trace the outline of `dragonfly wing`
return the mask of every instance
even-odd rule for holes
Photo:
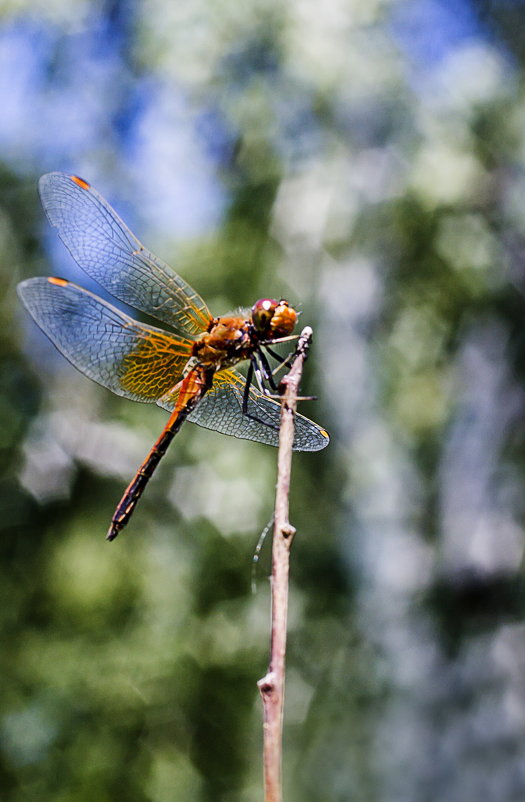
[[[54,172],[42,176],[39,182],[40,197],[50,223],[57,228],[60,237],[80,267],[116,298],[151,315],[191,336],[195,335],[206,329],[211,319],[211,315],[203,299],[180,277],[171,268],[142,245],[103,197],[82,179],[62,173]]]
[[[18,295],[36,322],[63,355],[78,369],[87,376],[117,394],[133,400],[148,402],[155,401],[176,385],[191,354],[192,341],[177,337],[154,327],[139,323],[86,290],[62,279],[40,277],[26,280],[18,285]]]
[[[216,374],[211,388],[188,417],[189,421],[224,434],[275,446],[279,445],[280,403],[250,388],[248,414],[243,414],[242,408],[245,380],[241,374],[231,370],[223,370]],[[329,442],[329,434],[317,424],[297,413],[295,425],[294,451],[317,451],[327,446]],[[170,394],[156,403],[171,412],[176,402],[176,394]]]

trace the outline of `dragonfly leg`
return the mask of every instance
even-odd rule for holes
[[[242,405],[242,413],[247,416],[248,413],[248,405],[249,393],[253,378],[254,367],[252,359],[250,362],[247,373],[244,389]]]
[[[251,420],[255,421],[262,424],[267,428],[274,429],[272,430],[278,431],[280,427],[278,424],[269,423],[268,421],[261,418],[254,414],[247,411],[246,413],[246,417]]]
[[[287,357],[283,357],[267,345],[264,345],[264,347],[269,354],[277,361],[278,361],[280,366],[286,366],[290,367],[293,362],[293,354],[289,354]]]
[[[263,378],[261,389],[262,392],[267,395],[269,394],[268,390],[265,385],[268,384],[273,392],[277,392],[277,387],[274,380],[272,371],[266,356],[262,350],[258,348],[254,357],[257,361],[257,365]],[[257,367],[256,369],[256,376],[257,374]]]
[[[279,427],[271,424],[248,411],[250,389],[253,382],[253,375],[256,374],[261,391],[267,396],[271,395],[264,386],[261,375],[259,366],[252,355],[248,369],[244,388],[242,404],[242,413],[248,417],[248,418],[271,428],[278,429]]]

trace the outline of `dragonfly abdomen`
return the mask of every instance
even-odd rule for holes
[[[106,538],[111,541],[116,538],[120,531],[125,527],[156,468],[167,450],[171,442],[188,416],[196,407],[205,394],[210,389],[213,378],[213,371],[208,370],[197,364],[182,381],[176,405],[163,431],[155,443],[126,490],[114,513]]]

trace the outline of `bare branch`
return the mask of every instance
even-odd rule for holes
[[[258,683],[263,702],[264,714],[264,758],[265,802],[282,802],[281,770],[282,766],[282,736],[285,672],[289,571],[289,558],[295,530],[289,521],[289,496],[293,445],[295,426],[294,419],[302,371],[312,336],[312,329],[305,326],[299,338],[291,369],[281,382],[282,396],[281,419],[278,458],[278,469],[272,554],[272,575],[271,580],[272,602],[271,629],[271,654],[268,672]]]

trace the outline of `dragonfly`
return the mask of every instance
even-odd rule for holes
[[[167,423],[125,491],[112,518],[106,539],[113,540],[128,522],[148,482],[177,432],[186,420],[221,433],[274,446],[278,445],[280,405],[274,396],[275,384],[267,354],[279,358],[271,346],[291,338],[299,313],[284,299],[259,298],[251,309],[214,318],[200,295],[164,262],[143,246],[104,198],[86,180],[76,176],[54,171],[39,178],[39,193],[47,218],[78,265],[114,298],[160,321],[167,329],[140,322],[86,289],[60,277],[34,277],[18,284],[18,295],[31,316],[59,351],[82,373],[118,395],[136,401],[154,403],[171,413]],[[316,423],[297,413],[294,451],[317,451],[328,445],[330,435]],[[237,370],[240,363],[248,361],[247,377]]]

